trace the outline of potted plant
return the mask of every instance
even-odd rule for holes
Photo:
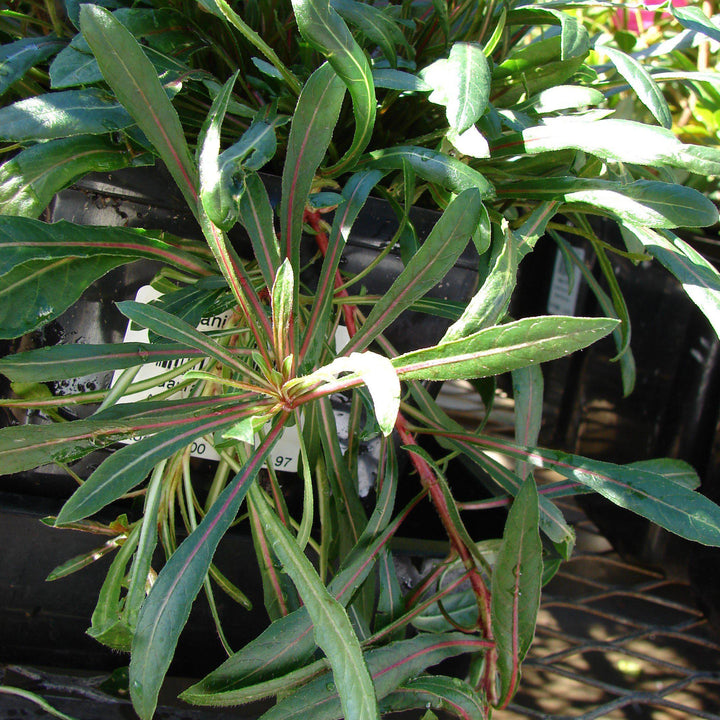
[[[0,112],[0,133],[15,153],[0,169],[1,323],[4,338],[27,336],[66,311],[90,283],[135,260],[156,261],[155,298],[117,303],[134,334],[112,344],[67,343],[9,354],[0,365],[16,396],[2,401],[5,408],[43,410],[51,422],[14,424],[0,431],[0,454],[6,474],[55,463],[81,483],[52,523],[111,536],[114,556],[88,631],[96,640],[130,654],[129,691],[138,716],[149,719],[193,602],[203,587],[212,607],[218,589],[242,597],[212,560],[239,517],[254,543],[269,622],[262,632],[181,696],[201,705],[238,705],[261,697],[277,700],[263,717],[372,717],[401,708],[444,708],[466,717],[484,716],[512,699],[533,634],[542,585],[572,551],[574,535],[552,499],[593,490],[686,538],[709,545],[720,545],[720,509],[693,489],[697,477],[685,464],[666,459],[618,466],[540,447],[542,365],[612,334],[625,384],[633,381],[626,310],[608,258],[615,253],[638,262],[656,254],[678,275],[703,311],[716,322],[718,274],[672,231],[714,224],[718,210],[703,194],[675,181],[677,171],[710,176],[720,168],[717,150],[684,144],[659,124],[614,118],[596,71],[586,63],[592,44],[570,1],[563,7],[434,2],[378,6],[344,0],[249,4],[242,17],[224,0],[203,0],[197,4],[155,3],[129,7],[65,4],[77,32],[48,66],[52,90],[9,103]],[[202,232],[203,242],[138,228],[84,226],[36,221],[54,193],[88,172],[150,163],[162,159]],[[591,243],[609,290],[587,277],[606,317],[540,316],[514,320],[507,313],[520,262],[561,213],[568,230]],[[402,269],[383,295],[368,294],[360,274],[343,275],[342,254],[354,222],[373,191],[395,208]],[[461,428],[435,402],[425,383],[470,378],[490,404],[494,377],[510,372],[516,399],[516,438],[512,441]],[[400,585],[392,550],[415,506],[431,503],[446,537],[443,555],[408,592]],[[472,241],[478,256],[478,290],[464,306],[426,298]],[[385,331],[408,309],[448,318],[445,335],[404,353],[394,348]],[[278,474],[278,442],[295,441],[300,502],[289,508]],[[46,384],[114,370],[112,387],[52,396]],[[500,505],[509,506],[503,537],[479,542],[482,523],[469,513]],[[492,499],[463,498],[447,470],[449,459],[460,456],[479,494],[490,488]],[[359,500],[360,444],[375,443],[374,485]],[[420,202],[439,211],[431,232],[418,243],[409,209]],[[209,482],[192,468],[193,444],[213,448],[218,460]],[[593,229],[596,215],[621,225],[625,246],[610,246]],[[114,451],[85,479],[72,464],[100,448]],[[462,654],[470,661],[457,676],[426,673],[427,668]],[[241,258],[226,235],[239,222],[247,236],[253,257]],[[39,42],[18,36],[4,54],[22,78],[21,50]],[[259,170],[280,173],[280,201],[274,210]],[[331,397],[348,396],[347,431],[340,433]],[[535,468],[551,468],[564,479],[537,487]],[[139,367],[172,362],[166,373],[140,379]],[[654,80],[639,73],[632,84],[650,93]],[[395,498],[413,482],[416,490],[400,508]],[[223,314],[222,328],[199,322]],[[61,39],[68,26],[51,16]],[[513,461],[512,470],[497,461],[497,452]],[[30,52],[37,63],[54,50]],[[68,421],[68,408],[87,407]],[[135,505],[115,505],[134,494]]]

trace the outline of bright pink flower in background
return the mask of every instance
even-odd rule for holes
[[[628,30],[634,32],[638,32],[638,15],[641,19],[643,24],[643,30],[649,28],[653,23],[656,12],[652,10],[643,10],[638,11],[629,6],[627,11],[620,10],[616,13],[615,20],[616,27]],[[688,4],[687,0],[673,0],[672,5],[676,7],[684,6]],[[646,0],[645,4],[651,6],[660,4],[665,0]],[[663,13],[663,17],[667,17],[669,13]]]

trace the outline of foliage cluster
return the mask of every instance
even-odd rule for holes
[[[16,394],[1,405],[46,413],[45,424],[17,424],[0,430],[0,467],[9,474],[56,462],[64,467],[101,447],[115,450],[62,506],[54,525],[112,536],[104,551],[116,551],[88,631],[99,641],[130,654],[130,694],[139,717],[150,718],[192,603],[203,588],[212,607],[218,591],[246,600],[213,563],[213,553],[240,513],[253,536],[270,622],[260,635],[182,695],[190,702],[219,706],[277,697],[264,718],[373,718],[392,709],[434,707],[474,718],[507,705],[517,688],[522,661],[532,641],[542,585],[571,553],[575,536],[554,501],[570,494],[595,491],[684,537],[720,546],[720,509],[695,491],[699,479],[689,467],[671,459],[617,466],[536,446],[542,415],[542,363],[570,354],[611,333],[626,393],[634,384],[629,318],[611,263],[612,255],[663,263],[720,332],[720,279],[713,267],[674,231],[716,224],[717,207],[687,179],[720,176],[720,150],[709,119],[717,114],[718,76],[692,54],[718,39],[720,30],[699,8],[674,8],[658,43],[648,45],[606,22],[616,6],[603,2],[487,0],[405,0],[393,4],[339,0],[247,0],[240,9],[224,0],[65,1],[66,18],[51,0],[0,11],[0,139],[6,159],[0,168],[0,337],[11,340],[36,331],[70,307],[89,285],[120,265],[139,260],[165,264],[153,283],[161,299],[118,304],[129,321],[149,330],[148,343],[67,344],[6,355],[0,363]],[[38,220],[55,193],[89,173],[152,164],[159,159],[168,167],[206,241],[172,237],[157,228],[86,227]],[[546,233],[556,237],[569,266],[579,266],[605,317],[507,316],[520,262]],[[397,214],[398,228],[383,254],[399,249],[404,267],[384,296],[361,294],[362,277],[345,277],[340,260],[355,221],[372,192],[386,199]],[[464,429],[448,417],[428,390],[428,382],[469,378],[491,408],[495,377],[510,372],[517,403],[514,441]],[[447,554],[418,586],[406,592],[398,581],[389,545],[417,504],[432,502],[447,535]],[[472,504],[472,513],[503,503],[510,507],[503,537],[479,543],[473,531],[483,523],[455,498],[446,464],[461,457],[469,480],[495,497]],[[399,354],[383,334],[408,309],[442,316],[450,325],[440,342]],[[479,256],[477,292],[465,306],[425,298],[472,241]],[[273,447],[288,432],[298,437],[303,505],[297,518],[287,508],[273,462]],[[118,371],[112,388],[52,398],[44,384],[108,369]],[[359,443],[374,437],[379,444],[373,505],[358,500]],[[189,448],[202,437],[221,457],[208,488],[193,476]],[[140,489],[142,512],[105,524],[91,517]],[[341,392],[352,396],[347,447],[341,447],[330,397]],[[428,238],[418,238],[409,211],[418,202],[443,211]],[[557,233],[562,230],[585,239],[597,257],[598,280]],[[427,668],[461,653],[471,658],[465,679],[426,673]],[[171,373],[135,382],[139,367],[161,361],[181,361]],[[249,237],[254,257],[241,258],[226,236],[238,224]],[[281,201],[273,207],[259,170],[282,175]],[[221,310],[229,313],[223,331],[198,332],[200,318]],[[394,507],[399,483],[417,483],[417,496],[403,508]],[[619,226],[623,245],[612,244],[599,233],[598,217]],[[314,242],[318,283],[308,286],[303,259]],[[86,419],[65,421],[61,409],[82,404],[92,408]],[[537,468],[552,468],[563,480],[537,485]],[[699,143],[682,106],[707,131]],[[53,573],[58,578],[87,563],[82,557]],[[158,545],[166,557],[162,568],[152,567]],[[172,376],[179,384],[146,394]]]

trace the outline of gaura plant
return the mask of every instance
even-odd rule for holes
[[[443,708],[461,717],[478,718],[510,703],[534,632],[542,585],[572,552],[574,536],[554,500],[592,490],[684,537],[720,546],[720,509],[695,491],[699,478],[683,463],[668,459],[617,466],[537,446],[542,406],[542,365],[612,333],[626,392],[634,385],[629,319],[610,259],[616,253],[638,262],[655,256],[674,273],[713,324],[720,329],[719,275],[673,230],[714,224],[718,211],[704,195],[675,181],[680,175],[718,175],[720,155],[714,148],[683,144],[667,126],[663,96],[641,64],[613,55],[616,67],[653,114],[647,122],[612,117],[604,81],[589,61],[593,40],[575,14],[576,3],[456,2],[369,4],[350,1],[247,2],[242,15],[226,1],[81,4],[67,1],[68,22],[49,16],[55,35],[44,34],[37,7],[3,14],[2,90],[14,98],[0,112],[0,131],[9,157],[0,169],[0,322],[4,339],[32,333],[67,309],[86,287],[113,268],[140,258],[165,264],[154,282],[163,297],[151,303],[123,301],[118,308],[135,325],[149,330],[147,343],[68,344],[9,354],[0,363],[17,396],[1,401],[6,408],[44,410],[48,423],[14,425],[0,430],[0,459],[7,474],[55,462],[65,467],[98,448],[115,449],[62,506],[54,525],[113,534],[116,552],[88,632],[100,642],[130,654],[130,695],[140,718],[151,718],[179,636],[202,587],[212,607],[217,590],[245,599],[213,563],[214,552],[244,506],[262,572],[269,623],[262,633],[181,696],[192,703],[223,706],[275,697],[264,718],[374,718],[398,708]],[[38,218],[54,193],[90,171],[151,163],[160,158],[176,181],[205,239],[204,244],[147,230],[42,223]],[[562,230],[586,239],[596,255],[600,282],[558,235],[567,263],[579,264],[606,317],[508,317],[519,264],[545,233]],[[398,214],[397,243],[405,265],[384,296],[362,294],[362,278],[344,276],[340,260],[352,226],[372,192],[387,198]],[[491,405],[493,377],[510,372],[517,406],[514,442],[463,428],[447,416],[428,390],[428,382],[470,378]],[[389,545],[417,504],[431,502],[447,535],[447,553],[415,588],[402,591]],[[439,342],[400,354],[384,336],[391,323],[408,309],[442,315],[450,326]],[[465,307],[425,298],[472,241],[479,255],[477,292]],[[303,511],[291,516],[270,460],[279,437],[294,428],[299,446]],[[115,369],[117,381],[109,389],[52,397],[44,383]],[[359,440],[379,437],[374,505],[358,499]],[[451,457],[461,457],[469,477],[496,497],[459,504],[446,466]],[[130,396],[168,378],[134,381],[139,366],[177,360],[175,387],[138,401]],[[192,473],[189,448],[199,439],[215,448],[221,461],[206,493]],[[502,503],[509,507],[503,538],[478,543],[472,513]],[[143,512],[105,525],[91,516],[138,491],[144,496]],[[443,211],[423,243],[415,234],[408,209],[419,200]],[[330,396],[352,394],[348,447],[341,448]],[[470,658],[464,678],[430,674],[426,669],[459,654]],[[223,332],[198,332],[197,321],[219,308],[230,311]],[[254,257],[240,258],[226,235],[238,223],[249,236]],[[282,172],[281,202],[273,208],[259,169]],[[622,229],[623,248],[600,237],[593,215],[608,218]],[[308,286],[304,251],[315,240],[319,279]],[[399,483],[417,483],[417,496],[403,508],[394,507]],[[85,418],[66,422],[57,410],[84,403],[95,409]],[[537,468],[553,469],[563,480],[537,485]],[[163,567],[152,566],[158,543],[166,553]]]

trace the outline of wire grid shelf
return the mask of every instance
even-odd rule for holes
[[[695,605],[692,590],[684,582],[664,577],[660,572],[623,561],[587,518],[574,506],[563,507],[566,517],[573,520],[578,537],[578,550],[544,589],[535,641],[525,661],[520,690],[507,710],[494,713],[493,720],[517,720],[528,718],[591,720],[598,718],[634,720],[675,720],[694,718],[720,720],[720,640]]]

